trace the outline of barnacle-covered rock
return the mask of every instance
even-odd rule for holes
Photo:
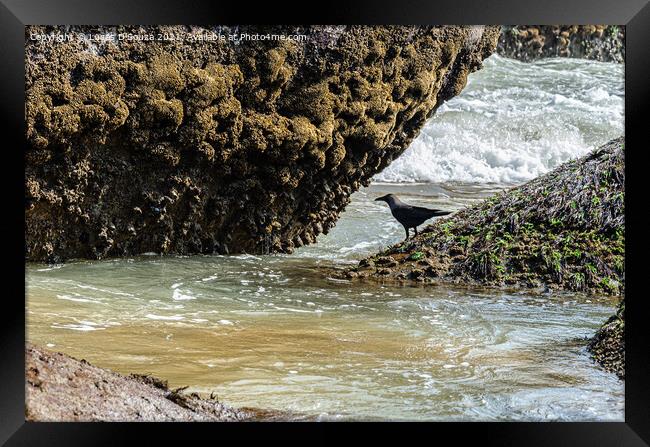
[[[44,261],[128,255],[146,252],[177,253],[291,252],[296,246],[314,242],[317,234],[333,227],[351,194],[403,152],[439,105],[462,90],[467,78],[495,48],[500,27],[345,26],[277,27],[71,27],[30,26],[26,28],[26,259]],[[230,35],[253,34],[304,35],[305,39],[263,40],[207,40],[198,38],[207,33]],[[30,34],[66,33],[74,37],[61,43],[29,39]],[[119,39],[126,34],[153,36],[153,40]],[[89,35],[115,33],[115,39],[90,40]]]
[[[625,63],[625,27],[612,25],[519,25],[517,26],[504,26],[497,48],[497,53],[504,56],[521,60],[526,62],[548,57],[566,57],[596,60],[604,62],[610,62]]]

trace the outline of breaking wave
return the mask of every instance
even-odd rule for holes
[[[373,178],[378,182],[473,182],[518,183],[527,181],[540,175],[568,160],[581,156],[624,132],[624,65],[576,59],[557,58],[525,63],[493,55],[484,62],[484,68],[470,75],[467,86],[460,95],[443,104],[406,151],[388,167]]]

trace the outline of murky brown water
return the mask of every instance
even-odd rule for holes
[[[27,334],[30,341],[124,373],[149,373],[168,379],[171,386],[190,386],[189,391],[215,392],[222,401],[233,405],[293,411],[333,419],[451,420],[623,420],[624,384],[590,361],[584,342],[615,309],[612,299],[571,295],[549,295],[454,287],[403,287],[353,283],[327,278],[322,267],[354,260],[401,239],[403,230],[389,217],[386,205],[371,199],[397,189],[408,202],[457,209],[501,187],[458,185],[376,185],[358,193],[336,228],[312,247],[305,247],[292,256],[214,256],[168,257],[149,256],[109,261],[27,266]]]

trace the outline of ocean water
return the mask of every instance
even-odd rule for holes
[[[567,160],[581,156],[610,140],[624,134],[624,68],[622,64],[555,58],[526,63],[493,55],[484,62],[484,68],[470,75],[467,86],[460,95],[443,104],[403,155],[374,178],[379,182],[467,182],[522,183],[545,173]]]
[[[233,405],[292,412],[321,420],[540,421],[624,420],[624,383],[594,363],[586,350],[586,341],[614,311],[616,299],[568,293],[550,295],[529,290],[499,290],[449,285],[412,286],[352,282],[328,277],[328,267],[355,263],[359,258],[404,238],[402,228],[392,219],[385,204],[373,198],[398,191],[408,202],[457,210],[495,192],[488,185],[377,184],[359,192],[337,226],[314,245],[300,248],[293,255],[179,256],[143,256],[101,261],[80,261],[57,265],[27,265],[27,336],[30,341],[123,373],[151,374],[169,380],[171,387],[189,386],[187,392],[218,395],[220,401]]]
[[[348,264],[402,240],[403,231],[384,203],[373,198],[393,192],[410,203],[455,211],[542,173],[622,133],[622,66],[587,61],[549,60],[528,65],[492,55],[483,70],[471,75],[466,91],[440,108],[411,147],[368,187],[358,191],[332,231],[292,255],[182,256],[142,256],[100,261],[77,261],[59,265],[30,264],[26,265],[26,302],[27,340],[123,373],[153,374],[168,380],[171,387],[189,386],[187,392],[214,393],[226,404],[292,412],[325,420],[542,421],[622,421],[624,417],[624,384],[590,360],[585,342],[614,311],[616,299],[568,293],[555,294],[447,285],[403,286],[352,282],[328,277],[328,268]]]

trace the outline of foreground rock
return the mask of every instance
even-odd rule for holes
[[[504,26],[498,44],[497,53],[506,57],[518,59],[526,62],[548,57],[566,57],[590,59],[598,61],[624,63],[625,59],[625,27],[606,25],[574,25],[554,26],[520,25],[518,26]]]
[[[126,376],[94,366],[83,360],[78,360],[63,354],[53,352],[31,345],[26,346],[26,419],[32,421],[235,421],[258,420],[287,420],[287,415],[250,409],[235,409],[212,399],[203,399],[195,394],[186,394],[179,390],[169,390],[166,382],[151,376],[134,375]]]
[[[616,314],[609,318],[597,332],[590,342],[588,348],[594,359],[608,371],[614,373],[621,379],[625,379],[625,319],[624,315],[625,311],[625,303],[623,299],[618,307]]]
[[[404,151],[440,103],[460,93],[468,77],[495,49],[500,27],[399,27],[395,26],[231,27],[50,27],[30,26],[26,28],[26,254],[29,261],[59,261],[74,257],[97,258],[152,252],[179,253],[290,252],[296,247],[313,242],[319,233],[327,233],[357,189]],[[210,34],[305,36],[306,40],[204,40]],[[29,37],[65,32],[73,39],[55,43]],[[115,32],[115,40],[89,40],[88,33],[101,36]],[[138,36],[138,40],[118,38],[122,35]]]
[[[442,218],[423,230],[417,238],[392,246],[384,252],[361,261],[358,266],[343,273],[349,278],[373,278],[379,280],[429,282],[450,281],[499,286],[516,286],[547,289],[558,289],[616,295],[621,294],[624,288],[624,245],[625,241],[624,178],[624,139],[619,137],[584,157],[564,164],[549,173],[523,185],[496,195],[476,205],[458,212],[448,218]]]

